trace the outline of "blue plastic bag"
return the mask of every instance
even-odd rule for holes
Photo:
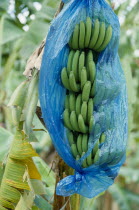
[[[120,28],[118,19],[108,4],[103,0],[64,0],[65,5],[64,8],[58,16],[52,23],[47,37],[46,44],[41,66],[39,88],[40,101],[43,117],[56,149],[58,153],[69,166],[75,169],[75,174],[67,177],[60,181],[57,186],[56,192],[58,195],[67,196],[77,193],[86,197],[91,198],[106,190],[109,186],[113,184],[114,180],[117,175],[121,165],[124,163],[126,150],[128,127],[128,118],[127,114],[128,110],[127,99],[126,84],[124,74],[120,64],[118,53],[118,47],[120,31]],[[66,66],[69,52],[69,48],[68,43],[73,32],[75,25],[81,21],[85,21],[88,16],[93,20],[97,18],[101,21],[105,22],[106,25],[111,25],[113,29],[113,35],[111,41],[105,50],[99,54],[98,61],[96,67],[96,85],[94,102],[95,100],[95,107],[93,115],[95,119],[95,124],[89,139],[89,148],[87,152],[80,160],[76,161],[72,155],[66,133],[66,129],[63,124],[62,114],[63,114],[66,91],[61,82],[61,69]],[[100,148],[100,157],[99,162],[87,168],[82,168],[81,166],[84,159],[89,155],[102,132],[106,134],[106,140]]]

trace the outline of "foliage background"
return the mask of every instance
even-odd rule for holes
[[[14,130],[8,122],[8,117],[5,110],[6,105],[14,89],[25,79],[22,74],[25,68],[26,62],[29,57],[35,49],[36,49],[47,34],[50,23],[55,13],[60,1],[58,0],[9,0],[0,0],[0,181],[2,176],[3,170],[2,164],[5,164],[6,157],[12,137]],[[107,192],[96,199],[89,200],[81,197],[80,208],[82,210],[86,209],[91,210],[119,210],[129,210],[133,208],[136,210],[139,209],[139,138],[139,35],[139,2],[136,0],[114,0],[109,2],[115,12],[118,16],[121,24],[121,35],[119,51],[122,64],[126,77],[128,89],[129,111],[129,136],[127,152],[127,158],[126,162],[120,171],[120,174],[115,183]],[[51,202],[52,204],[53,199],[55,180],[55,176],[53,172],[49,173],[49,167],[51,167],[55,152],[50,138],[48,132],[39,131],[34,133],[40,142],[32,144],[35,147],[41,158],[37,158],[35,161],[38,167],[46,187],[47,199],[37,196],[35,202],[39,209],[52,209]],[[35,115],[34,122],[34,128],[39,129],[45,129]]]

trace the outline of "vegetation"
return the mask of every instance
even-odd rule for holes
[[[28,59],[33,52],[40,44],[46,36],[50,24],[59,5],[60,1],[56,0],[29,0],[5,0],[0,2],[0,176],[1,188],[5,184],[4,177],[8,177],[12,179],[11,175],[6,171],[7,164],[12,164],[11,159],[16,162],[16,165],[19,170],[18,160],[22,157],[12,147],[13,143],[20,148],[21,144],[17,141],[19,137],[23,139],[27,146],[30,150],[22,162],[22,169],[28,165],[28,171],[24,170],[25,176],[27,183],[16,183],[15,188],[19,184],[20,193],[26,190],[19,199],[12,198],[15,204],[17,202],[16,210],[21,209],[43,210],[48,209],[60,209],[59,202],[66,209],[70,209],[69,202],[69,198],[61,198],[55,195],[55,182],[69,173],[69,169],[56,155],[49,135],[46,129],[40,121],[36,114],[29,119],[24,119],[26,123],[30,122],[30,128],[33,123],[33,129],[25,132],[29,134],[25,137],[23,133],[17,133],[15,127],[21,129],[26,127],[25,123],[13,125],[10,120],[10,112],[7,111],[7,105],[15,88],[27,79],[22,75]],[[138,35],[139,27],[139,2],[135,0],[133,1],[128,0],[120,1],[113,0],[109,2],[115,12],[119,17],[121,25],[121,35],[119,51],[120,57],[127,81],[129,108],[129,136],[127,152],[127,161],[121,169],[114,185],[109,188],[107,192],[94,199],[89,199],[73,196],[70,201],[71,205],[76,205],[76,209],[85,210],[85,209],[94,210],[101,210],[105,209],[110,210],[127,210],[139,208],[139,156],[138,152],[139,146],[139,69],[139,39]],[[26,112],[31,109],[35,109],[37,102],[34,98],[34,107],[30,106],[29,99],[26,103]],[[32,175],[29,171],[35,166],[36,173]],[[27,159],[32,158],[35,164],[30,165]],[[32,149],[35,148],[40,157],[34,157],[38,154]],[[27,80],[28,85],[31,85],[32,80]],[[28,195],[29,186],[33,190]],[[30,144],[28,140],[36,140]],[[43,181],[41,183],[39,173]],[[27,178],[29,174],[30,179]],[[22,97],[22,103],[24,101]],[[19,195],[17,191],[15,192]],[[10,206],[10,208],[15,208]]]

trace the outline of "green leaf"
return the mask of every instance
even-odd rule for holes
[[[47,210],[45,209],[49,210],[52,210],[52,205],[48,203],[49,202],[40,196],[36,196],[35,201],[34,201],[36,206],[42,210]]]
[[[105,191],[101,193],[99,195],[94,198],[90,199],[86,198],[87,197],[80,196],[80,210],[87,210],[85,209],[92,210],[96,210],[97,208],[96,204],[97,205],[98,198],[101,198],[99,197],[105,194]]]
[[[52,21],[53,18],[56,11],[54,8],[47,6],[44,4],[42,6],[41,12],[38,12],[36,15],[36,16],[41,22],[43,19],[49,22]]]
[[[132,106],[135,100],[135,88],[134,90],[132,75],[131,68],[130,64],[131,60],[130,56],[128,54],[121,60],[122,62],[122,64],[125,75],[127,87],[128,98],[128,102],[129,112],[128,111],[129,117],[128,115],[129,119],[129,131],[131,131],[133,126],[133,113]],[[127,61],[128,59],[128,63]]]
[[[0,21],[0,74],[2,70],[1,66],[2,64],[2,48],[1,44],[3,39],[3,34],[4,22],[5,16],[3,16],[5,15],[1,16]]]
[[[137,13],[138,15],[139,7],[139,2],[137,1],[133,8],[127,12],[126,11],[125,25],[130,25],[132,28],[134,24],[136,24],[135,20],[136,16]]]
[[[94,204],[95,198],[91,199],[86,198],[82,196],[80,196],[80,210],[86,210],[86,209],[90,210],[94,210]]]
[[[132,168],[128,167],[121,167],[120,172],[119,170],[119,175],[123,176],[124,177],[125,177],[126,182],[129,183],[134,182],[138,182],[139,180],[139,170],[137,169]]]
[[[0,12],[2,10],[6,11],[8,9],[9,5],[9,0],[3,0],[5,1],[0,1]]]
[[[49,167],[41,158],[37,157],[33,157],[33,159],[38,170],[42,178],[42,181],[45,182],[46,185],[49,186],[55,186],[55,175],[54,173]]]
[[[31,210],[42,210],[36,206],[33,206]]]
[[[3,36],[1,44],[5,44],[12,41],[19,39],[24,33],[24,31],[22,30],[10,21],[11,20],[5,19],[4,24]]]
[[[130,208],[128,200],[124,192],[118,185],[119,184],[113,184],[108,190],[111,194],[113,198],[117,203],[119,207],[120,210],[131,210],[131,208]]]
[[[27,193],[25,192],[21,197],[15,209],[16,210],[28,210],[32,207],[34,199],[34,194],[31,192]]]
[[[126,194],[127,197],[130,202],[134,203],[139,205],[139,195],[128,190],[124,190],[123,188],[125,194]]]
[[[46,36],[49,26],[49,24],[43,20],[41,20],[37,19],[33,21],[30,26],[29,31],[26,32],[24,38],[22,40],[22,44],[20,52],[21,57],[25,59],[28,59],[29,57],[42,41]]]
[[[14,42],[14,48],[13,46],[12,51],[5,63],[2,74],[2,88],[7,90],[7,98],[9,98],[14,90],[20,83],[21,79],[23,82],[23,77],[18,67],[18,71],[15,71],[15,66],[14,66],[17,61],[17,59],[19,55],[18,51],[21,45],[21,41],[19,40],[17,40],[15,44]],[[14,72],[13,70],[14,68]]]
[[[0,186],[1,184],[2,178],[4,173],[4,169],[1,163],[0,165]]]
[[[42,182],[42,181],[34,179],[30,179],[30,182],[31,188],[34,193],[34,194],[39,195],[45,194],[46,192],[45,193],[45,188]]]
[[[13,137],[13,136],[10,132],[5,129],[1,127],[0,128],[0,162],[4,162],[3,161],[6,156],[7,154],[8,156],[8,150],[10,149],[10,145],[12,141]]]

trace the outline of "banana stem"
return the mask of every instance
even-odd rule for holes
[[[63,206],[65,210],[79,210],[80,202],[80,195],[76,194],[70,197],[65,197],[56,195],[56,193],[55,191],[54,197],[53,210],[57,210],[63,208]],[[56,186],[58,182],[62,179],[69,175],[73,174],[74,172],[74,170],[64,163],[64,161],[60,158],[58,154],[56,152],[55,160],[56,168],[55,166],[56,178]]]
[[[71,206],[71,210],[79,210],[80,208],[80,195],[79,194],[75,194],[71,196],[70,201]]]
[[[79,194],[75,194],[71,196],[70,199],[70,204],[71,210],[79,210],[80,208],[80,195]],[[67,175],[71,175],[74,174],[74,169],[73,169],[68,166],[67,165],[66,172],[67,170]]]

